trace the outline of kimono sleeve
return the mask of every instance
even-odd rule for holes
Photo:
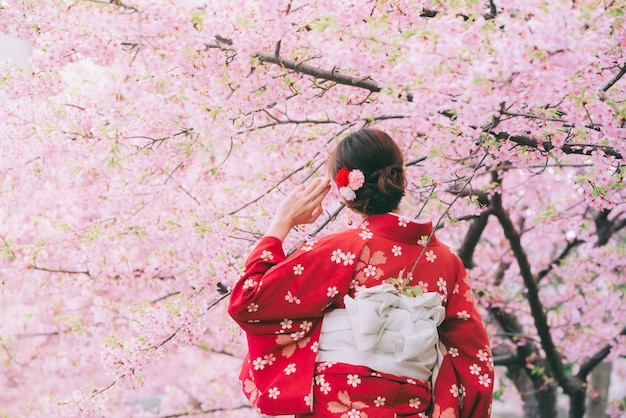
[[[447,347],[434,387],[434,405],[433,417],[490,418],[493,391],[494,369],[492,356],[486,332],[480,315],[477,309],[467,273],[460,260],[455,256],[457,278],[455,286],[449,297],[446,309],[446,317],[439,329],[441,342]]]
[[[289,257],[285,257],[281,241],[273,237],[263,237],[248,258],[242,276],[232,288],[229,306],[229,314],[239,323],[251,324],[258,322],[280,321],[286,318],[303,318],[322,317],[327,307],[338,302],[348,292],[358,254],[364,244],[362,239],[355,240],[348,234],[337,234],[315,242],[304,244]]]
[[[263,237],[248,258],[243,273],[232,289],[228,312],[246,333],[248,345],[248,356],[244,362],[240,376],[243,392],[257,410],[270,415],[311,413],[311,393],[316,355],[323,316],[329,305],[338,304],[349,289],[357,256],[364,244],[362,239],[355,240],[350,232],[311,243],[303,244],[291,257],[285,257],[281,241],[273,237]]]

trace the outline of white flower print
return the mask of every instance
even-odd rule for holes
[[[361,417],[361,413],[360,411],[353,408],[353,409],[347,412],[347,417],[350,418],[359,418]]]
[[[408,222],[406,218],[402,217],[398,217],[398,226],[402,227],[406,227],[408,226]]]
[[[459,397],[459,389],[456,384],[452,384],[452,385],[449,391],[455,399]]]
[[[392,250],[391,249],[392,254],[396,257],[398,257],[402,255],[402,247],[398,245],[393,245]]]
[[[425,282],[421,281],[420,280],[417,284],[421,289],[424,293],[428,292],[428,288],[429,284]]]
[[[458,312],[457,311],[457,316],[459,319],[468,320],[470,319],[470,317],[469,313],[465,310],[462,311]]]
[[[315,343],[311,344],[310,348],[314,353],[318,353],[317,352],[319,348],[319,342],[313,342]]]
[[[315,384],[318,385],[322,385],[325,381],[325,375],[318,375],[316,376],[315,377]]]
[[[356,257],[356,255],[350,252],[346,252],[348,253],[343,253],[341,256],[343,260],[343,264],[344,266],[351,265],[353,264]]]
[[[238,274],[239,278],[243,277],[245,275],[246,267],[245,265],[239,272]]]
[[[464,386],[461,383],[459,386],[459,397],[462,401],[464,399],[466,394]]]
[[[481,349],[479,349],[477,354],[477,358],[481,361],[486,362],[490,357],[489,353],[485,350]]]
[[[305,404],[308,406],[310,406],[311,402],[310,399],[310,395],[309,397],[308,395],[304,397]]]
[[[363,229],[359,234],[359,235],[363,240],[367,240],[372,238],[373,237],[373,233],[370,231],[366,229]]]
[[[458,348],[454,347],[450,347],[448,350],[448,354],[450,354],[450,356],[454,358],[459,356],[459,352]]]
[[[276,359],[276,358],[273,354],[269,354],[264,356],[264,360],[268,365],[272,365]]]
[[[376,407],[380,407],[385,405],[386,399],[386,398],[379,396],[374,400],[374,404]]]
[[[293,271],[294,275],[302,275],[304,268],[301,264],[297,264],[297,265],[293,267]]]
[[[331,362],[322,362],[317,364],[316,369],[317,373],[320,373],[324,371],[328,368],[332,367],[332,366],[337,363]]]
[[[257,284],[258,283],[254,280],[250,278],[248,279],[246,279],[243,285],[243,289],[246,289],[255,287]]]
[[[353,387],[357,387],[361,382],[361,380],[358,375],[354,374],[354,375],[349,374],[348,376],[347,374],[347,384],[353,386]]]
[[[474,362],[469,368],[470,374],[475,375],[479,375],[482,368],[476,364]]]
[[[458,283],[456,283],[452,293],[454,294],[458,294],[460,288]]]
[[[335,286],[331,286],[333,287],[328,287],[327,292],[327,297],[331,298],[335,296],[339,293],[337,287]]]
[[[301,250],[307,252],[312,250],[314,245],[317,241],[313,241],[305,243],[301,246]]]
[[[438,289],[439,287],[439,292],[443,294],[443,295],[447,295],[447,284],[443,277],[439,277],[437,283]]]
[[[421,404],[421,400],[418,398],[414,398],[409,400],[409,405],[410,407],[418,409],[419,408]]]
[[[277,399],[280,394],[280,390],[276,387],[272,387],[274,388],[270,388],[268,392],[268,397],[272,398],[273,399]]]
[[[343,258],[343,252],[341,249],[337,249],[333,251],[331,257],[331,261],[336,263],[339,264],[342,262]]]
[[[266,364],[267,364],[266,360],[263,360],[260,356],[253,361],[253,366],[255,370],[262,370],[264,369]]]
[[[253,303],[252,303],[247,306],[247,311],[251,313],[253,312],[257,312],[259,307],[257,304]]]
[[[290,319],[283,319],[285,320],[281,321],[281,327],[283,330],[286,329],[291,329],[292,327],[293,321]]]
[[[484,374],[481,376],[479,376],[479,383],[484,386],[487,387],[489,387],[490,386],[492,381],[488,374]]]
[[[291,363],[284,369],[284,373],[287,375],[290,375],[296,372],[296,365],[295,363]]]
[[[271,251],[265,250],[263,250],[261,255],[260,258],[264,261],[273,260],[274,257]]]
[[[285,300],[289,302],[289,303],[293,303],[300,304],[301,302],[301,300],[292,294],[291,291],[288,291],[288,294],[285,296]]]
[[[428,242],[429,237],[426,235],[424,235],[420,237],[420,238],[417,242],[418,245],[425,246]]]
[[[290,334],[290,336],[294,342],[299,340],[304,337],[305,333],[304,331],[300,331]]]
[[[318,385],[321,392],[325,394],[328,394],[331,390],[330,384],[328,382],[324,381]]]
[[[437,257],[433,250],[430,250],[425,253],[426,260],[429,262],[434,263],[434,262]]]
[[[370,277],[375,275],[376,274],[377,268],[374,266],[370,264],[364,269],[364,273],[366,277]]]
[[[372,372],[371,375],[373,377],[382,377],[382,375],[381,374],[376,372]]]
[[[308,332],[311,328],[313,324],[309,321],[304,321],[300,324],[300,328],[305,332]]]
[[[410,378],[408,380],[407,378],[407,383],[409,384],[416,385],[416,381]]]

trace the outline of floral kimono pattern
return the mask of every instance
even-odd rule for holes
[[[433,235],[431,223],[419,223],[393,214],[369,215],[360,226],[301,245],[289,258],[285,257],[280,240],[273,237],[263,237],[250,254],[239,279],[233,287],[229,304],[229,313],[247,334],[249,352],[239,376],[243,391],[254,407],[268,415],[294,414],[298,416],[382,418],[399,416],[461,418],[490,416],[493,386],[493,362],[485,330],[475,304],[468,277],[460,259]],[[354,296],[356,288],[376,286],[391,278],[405,277],[421,253],[420,260],[409,283],[427,292],[438,292],[443,298],[445,318],[439,329],[439,337],[446,350],[433,390],[430,382],[382,373],[364,366],[341,363],[316,362],[322,321],[325,313],[337,308],[344,308],[343,299],[345,295]]]

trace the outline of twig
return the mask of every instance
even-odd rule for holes
[[[247,408],[252,408],[252,405],[241,405],[233,408],[218,408],[210,409],[204,410],[206,409],[200,409],[193,411],[183,412],[174,414],[166,415],[157,418],[177,418],[186,416],[216,413],[214,412],[230,411]]]
[[[602,150],[607,155],[615,157],[617,159],[623,159],[622,154],[611,147],[592,144],[564,144],[560,149],[567,154],[592,155],[592,152],[596,150]],[[508,140],[517,144],[534,148],[539,150],[540,146],[539,141],[530,137],[522,135],[514,135],[504,132],[489,132],[492,136],[499,140]],[[543,140],[540,145],[546,152],[556,148],[550,140]]]
[[[77,270],[77,271],[61,269],[54,269],[38,266],[33,266],[32,269],[35,270],[43,271],[53,273],[77,274],[81,274],[85,275],[90,276],[90,275],[89,271],[81,271]]]
[[[602,87],[601,91],[605,92],[607,91],[618,81],[626,74],[626,64],[624,64],[616,76],[612,79],[603,87]]]
[[[484,161],[489,154],[488,152],[485,152],[482,158],[475,167],[472,173],[466,180],[456,196],[454,198],[447,206],[446,209],[440,216],[423,246],[422,250],[417,258],[414,263],[409,274],[404,279],[403,287],[406,287],[413,276],[413,274],[419,262],[425,253],[428,245],[432,239],[434,235],[436,229],[438,229],[442,221],[448,214],[452,206],[461,196],[466,187],[467,187],[478,171]]]

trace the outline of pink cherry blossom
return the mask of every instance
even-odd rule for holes
[[[149,397],[159,399],[159,416],[227,409],[229,416],[251,417],[256,413],[242,405],[236,376],[245,352],[245,337],[226,315],[219,291],[235,284],[251,245],[263,234],[283,195],[310,177],[327,173],[324,162],[339,138],[364,125],[387,130],[405,154],[407,183],[399,224],[425,218],[439,224],[435,237],[455,248],[467,265],[476,300],[490,333],[492,348],[540,353],[525,365],[537,371],[561,362],[568,377],[608,345],[615,375],[622,374],[626,309],[623,281],[624,262],[625,49],[626,30],[621,2],[494,1],[495,15],[490,15],[490,2],[372,2],[334,1],[262,3],[240,0],[226,2],[133,0],[116,2],[0,1],[0,31],[33,47],[26,68],[0,57],[0,321],[0,375],[4,384],[0,396],[3,414],[41,416],[148,416],[155,412],[142,406]],[[361,218],[345,209],[314,224],[293,230],[283,248],[313,249],[314,241],[302,245],[322,226],[319,236],[358,225]],[[479,379],[493,360],[503,386],[502,398],[513,405],[528,399],[528,390],[520,395],[498,360],[485,349],[473,361],[482,362]],[[363,187],[364,174],[352,169],[345,190],[332,190],[323,205],[328,215]],[[337,268],[359,268],[359,255],[336,250],[331,257]],[[299,339],[302,323],[285,318],[279,328]],[[389,253],[412,264],[419,256],[390,246]],[[443,282],[430,291],[457,292],[457,284]],[[419,286],[419,264],[439,261],[425,252],[414,271]],[[322,285],[320,292],[333,299],[339,290]],[[559,361],[548,363],[546,353],[552,346]],[[306,301],[287,293],[285,300],[302,305]],[[609,412],[618,417],[620,392]],[[264,289],[261,281],[250,281],[247,289]],[[252,359],[267,368],[271,359]],[[371,239],[366,227],[358,238]],[[414,237],[424,245],[430,237]]]

